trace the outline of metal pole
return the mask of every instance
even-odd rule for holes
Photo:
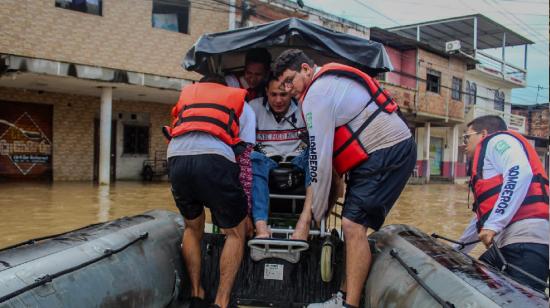
[[[477,17],[474,17],[474,25],[473,42],[473,54],[474,58],[476,57],[477,49]]]
[[[525,51],[523,55],[523,69],[526,70],[527,70],[527,46],[530,46],[526,44],[525,45]]]
[[[502,59],[501,68],[501,72],[503,75],[504,78],[505,70],[505,58],[506,40],[506,32],[503,33],[502,46]]]
[[[420,26],[417,26],[417,41],[420,41]]]

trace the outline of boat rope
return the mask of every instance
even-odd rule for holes
[[[32,245],[40,241],[48,239],[52,239],[57,237],[71,233],[73,233],[86,229],[101,225],[106,223],[96,223],[82,228],[70,231],[57,234],[51,235],[46,236],[32,239],[19,243],[9,246],[0,249],[0,252],[26,245]]]
[[[468,242],[463,242],[455,241],[455,240],[444,237],[435,233],[433,233],[432,235],[431,233],[431,237],[438,239],[442,239],[449,242],[460,245],[459,246],[459,250],[461,250],[465,247],[470,245],[479,243],[482,240],[476,240]]]
[[[35,279],[35,282],[15,291],[1,297],[0,298],[0,304],[10,299],[28,291],[52,281],[52,280],[61,276],[75,271],[83,268],[87,266],[109,257],[115,254],[124,250],[130,246],[137,242],[145,239],[148,237],[148,233],[146,232],[141,234],[136,238],[119,248],[115,249],[105,249],[102,255],[85,262],[81,264],[58,272],[53,274],[46,274]]]
[[[398,251],[394,248],[389,251],[391,256],[397,260],[406,270],[415,281],[419,284],[439,303],[445,308],[454,308],[455,305],[447,301],[446,301],[436,294],[434,290],[432,289],[419,277],[418,272],[415,268],[408,266],[405,262],[399,255]]]

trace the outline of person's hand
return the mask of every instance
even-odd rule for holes
[[[486,247],[487,248],[492,244],[494,236],[496,235],[496,232],[492,230],[486,229],[482,229],[479,234],[479,237],[481,241]]]

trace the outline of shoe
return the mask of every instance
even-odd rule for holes
[[[191,297],[190,300],[189,308],[208,308],[210,307],[208,302],[204,299],[197,297]]]
[[[333,295],[333,297],[326,301],[322,303],[313,303],[308,305],[307,307],[310,308],[339,308],[344,307],[344,296],[343,292],[339,291],[337,293]]]

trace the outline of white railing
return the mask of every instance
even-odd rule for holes
[[[526,70],[508,63],[504,62],[500,59],[477,50],[475,59],[479,61],[480,63],[476,65],[476,69],[501,77],[501,78],[514,83],[522,85],[526,83],[527,74]]]
[[[470,105],[469,109],[465,117],[465,122],[467,123],[478,117],[486,115],[496,115],[502,117],[506,123],[509,129],[517,131],[520,133],[526,133],[526,117],[509,113],[488,108],[481,107],[476,105]]]

